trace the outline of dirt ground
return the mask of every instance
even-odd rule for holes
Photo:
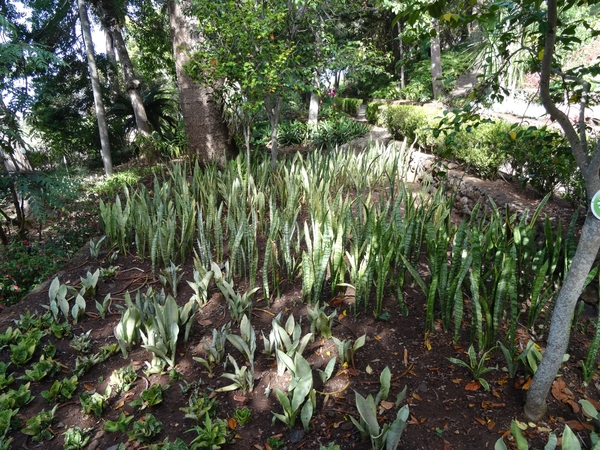
[[[312,450],[333,441],[343,449],[370,449],[370,443],[361,441],[359,433],[349,420],[350,415],[357,418],[354,391],[365,395],[378,393],[380,372],[388,365],[392,375],[390,403],[380,410],[380,422],[391,423],[398,411],[391,403],[406,386],[408,392],[402,404],[409,404],[410,416],[399,449],[492,449],[498,438],[507,434],[513,419],[523,420],[522,409],[526,393],[523,373],[511,380],[503,369],[506,363],[498,350],[485,365],[498,368],[486,375],[491,389],[487,391],[473,383],[468,371],[450,362],[448,356],[465,360],[469,339],[466,333],[455,346],[450,335],[436,325],[436,331],[424,339],[425,301],[420,289],[408,287],[404,293],[409,311],[408,316],[401,315],[396,301],[390,294],[385,297],[384,308],[389,314],[388,320],[379,320],[366,313],[353,317],[351,310],[352,297],[332,297],[326,288],[324,298],[337,313],[333,335],[340,339],[355,339],[365,333],[367,344],[356,353],[355,366],[344,368],[337,364],[332,378],[323,386],[316,375],[317,405],[308,434],[303,431],[298,420],[297,429],[289,430],[280,422],[272,423],[272,412],[282,411],[273,391],[267,398],[264,392],[277,387],[285,390],[289,377],[278,377],[275,362],[262,354],[261,330],[268,334],[273,316],[281,312],[284,320],[292,313],[297,321],[303,318],[303,332],[309,332],[306,308],[301,299],[301,283],[284,281],[281,296],[268,302],[257,293],[251,320],[257,334],[254,390],[245,397],[238,393],[217,393],[213,391],[229,383],[219,376],[225,371],[219,366],[212,377],[193,357],[203,355],[202,338],[211,338],[212,328],[219,328],[229,321],[225,299],[212,288],[210,301],[197,313],[188,343],[177,348],[177,370],[184,380],[170,381],[168,374],[146,376],[141,370],[152,355],[138,345],[125,360],[120,353],[95,366],[79,380],[79,385],[72,400],[58,406],[52,431],[55,435],[54,440],[38,443],[19,431],[10,434],[14,439],[12,449],[63,448],[63,433],[66,427],[93,428],[88,449],[114,450],[121,441],[129,448],[145,448],[136,441],[128,442],[127,434],[103,432],[105,420],[116,420],[121,412],[139,419],[150,413],[163,423],[163,429],[155,442],[178,437],[189,443],[197,434],[184,432],[197,424],[179,409],[187,406],[190,393],[180,387],[196,383],[200,391],[215,397],[218,403],[217,418],[230,419],[236,407],[249,406],[253,420],[230,431],[235,440],[224,448],[269,450],[267,439],[277,435],[287,448]],[[594,327],[584,314],[572,336],[569,350],[570,358],[561,371],[562,395],[549,396],[548,414],[543,422],[529,425],[525,433],[532,447],[542,448],[551,429],[561,431],[567,422],[589,446],[589,424],[576,406],[580,398],[598,399],[600,386],[597,376],[588,386],[584,386],[578,362],[585,358]],[[123,255],[110,265],[118,265],[119,271],[115,277],[100,280],[96,299],[101,301],[109,291],[113,297],[110,312],[104,320],[97,316],[93,300],[87,302],[87,315],[72,328],[75,336],[92,329],[93,353],[104,345],[117,342],[112,332],[120,317],[115,305],[123,304],[123,293],[162,287],[158,281],[152,279],[149,264],[131,255]],[[130,391],[111,397],[101,419],[84,415],[78,398],[84,391],[104,393],[112,371],[132,364],[140,376]],[[48,298],[47,285],[39,288],[24,301],[0,313],[0,333],[27,311],[43,313]],[[59,275],[60,282],[77,286],[81,275],[109,265],[106,254],[95,261],[84,248]],[[533,209],[540,199],[502,180],[491,182],[478,180],[479,189],[520,202],[520,206]],[[325,366],[338,352],[332,339],[318,338],[309,344],[304,354],[314,371]],[[55,379],[70,375],[78,355],[68,339],[57,339],[51,335],[43,338],[44,347],[52,343],[58,349],[55,358],[64,370]],[[34,400],[18,412],[21,424],[41,410],[53,407],[39,395],[53,384],[54,379],[31,383]],[[154,382],[170,386],[160,404],[141,411],[128,404]],[[551,201],[546,210],[554,216],[570,218],[573,212],[563,203]],[[176,300],[182,305],[190,298],[193,290],[182,280]],[[31,367],[32,362],[22,367],[11,365],[16,381],[10,388],[15,390],[22,382],[18,377]],[[184,280],[191,279],[193,265],[190,258],[183,266]],[[524,347],[530,336],[522,329],[519,334],[520,345]],[[227,350],[239,362],[244,358],[228,343]],[[10,362],[10,350],[0,350],[0,361]],[[40,348],[31,362],[39,360]]]

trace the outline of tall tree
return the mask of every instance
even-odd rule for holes
[[[586,109],[590,104],[590,83],[585,78],[589,75],[597,76],[600,72],[598,65],[569,72],[560,67],[560,59],[556,57],[556,43],[559,38],[563,46],[575,42],[574,28],[564,27],[559,30],[559,14],[557,0],[547,0],[547,11],[540,9],[536,12],[545,14],[545,20],[541,21],[539,29],[545,30],[543,46],[538,53],[541,63],[540,96],[547,113],[558,122],[570,144],[575,159],[584,179],[589,203],[596,192],[600,191],[600,140],[592,147],[593,143],[588,139],[585,121]],[[546,413],[546,399],[560,366],[568,345],[572,318],[576,303],[583,289],[584,284],[600,248],[600,221],[592,212],[593,204],[588,210],[575,255],[557,299],[551,322],[545,353],[528,391],[525,413],[530,420],[539,421]],[[557,107],[551,95],[550,84],[555,74],[565,83],[571,84],[579,94],[579,115],[576,129],[564,112]],[[576,5],[575,1],[561,3],[562,13]],[[600,29],[593,32],[599,33]]]
[[[186,72],[184,68],[190,61],[189,51],[204,39],[200,30],[194,29],[189,17],[183,10],[189,11],[190,5],[189,1],[169,0],[167,4],[170,24],[172,44],[175,63],[177,83],[188,146],[188,154],[197,158],[202,163],[216,163],[222,167],[233,154],[233,148],[230,142],[228,130],[222,116],[221,109],[214,97],[213,88],[205,83],[201,84],[195,82]]]
[[[143,102],[141,90],[141,82],[137,77],[123,37],[119,15],[112,0],[92,0],[92,4],[95,8],[102,26],[109,31],[113,39],[114,46],[122,68],[126,90],[130,98],[134,113],[138,132],[144,136],[149,136],[151,132],[151,127],[147,117]]]
[[[86,50],[88,68],[92,86],[96,113],[101,144],[101,155],[105,172],[107,176],[112,175],[113,170],[110,149],[109,134],[105,110],[97,68],[96,64],[93,44],[85,0],[78,0],[78,9]]]

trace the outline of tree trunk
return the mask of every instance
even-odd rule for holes
[[[405,79],[405,69],[403,60],[404,58],[404,46],[402,36],[402,24],[399,18],[397,24],[398,42],[398,46],[399,60],[401,63],[399,69],[400,89],[404,89],[406,84]]]
[[[103,27],[109,32],[113,39],[113,43],[123,72],[125,87],[131,102],[138,132],[144,136],[150,136],[151,132],[151,128],[143,102],[141,91],[141,82],[136,76],[130,57],[123,38],[120,24],[116,13],[110,0],[92,0],[98,11],[100,21]]]
[[[277,137],[277,130],[279,122],[282,103],[282,97],[276,94],[268,94],[265,98],[265,106],[271,129],[271,168],[274,172],[277,167],[278,144]]]
[[[78,9],[86,50],[89,74],[91,81],[101,144],[101,155],[106,176],[110,176],[113,172],[108,130],[105,111],[97,69],[95,59],[93,45],[85,0],[78,0]]]
[[[233,148],[230,142],[227,127],[223,120],[220,108],[213,98],[211,88],[207,86],[199,86],[186,74],[184,67],[189,61],[188,50],[193,46],[197,39],[201,39],[188,22],[183,12],[183,7],[190,2],[183,3],[176,0],[169,0],[168,5],[168,10],[179,94],[188,146],[188,154],[197,158],[201,164],[215,163],[223,167],[229,159],[234,156]]]
[[[432,19],[432,25],[435,32],[435,36],[431,38],[431,72],[432,78],[433,98],[436,100],[443,95],[444,91],[442,76],[441,49],[439,35],[439,21],[436,19]]]
[[[310,95],[308,122],[309,125],[317,125],[318,121],[319,103],[319,97],[315,92],[311,92]]]
[[[576,252],[563,285],[559,293],[552,318],[544,356],[535,374],[527,394],[527,399],[524,411],[527,418],[533,421],[539,421],[546,413],[546,399],[560,366],[568,344],[572,318],[576,303],[583,289],[584,283],[600,248],[600,221],[588,211]],[[584,119],[589,85],[583,80],[579,80],[583,87],[580,108],[580,130],[578,134],[565,114],[557,108],[550,96],[550,81],[557,29],[557,0],[548,0],[547,20],[548,24],[540,77],[540,95],[544,106],[549,115],[558,122],[570,144],[575,159],[584,177],[588,199],[588,202],[600,188],[599,170],[600,166],[600,140],[591,158],[588,155],[588,149]]]
[[[119,80],[116,69],[117,65],[117,61],[116,54],[114,46],[114,40],[109,30],[104,29],[105,34],[106,50],[107,59],[110,63],[109,71],[107,75],[109,80],[110,90],[111,99],[113,100],[119,96],[120,90]]]
[[[137,129],[143,136],[150,136],[151,132],[151,127],[149,123],[144,105],[141,90],[141,83],[134,71],[132,62],[123,39],[120,26],[115,22],[110,30],[114,40],[115,47],[124,75],[125,88],[129,95],[134,113]]]

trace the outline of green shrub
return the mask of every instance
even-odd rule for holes
[[[457,132],[451,134],[447,137],[445,145],[437,151],[443,153],[469,166],[469,170],[484,179],[492,179],[496,177],[500,166],[507,162],[507,157],[505,150],[509,142],[509,126],[504,120],[493,123],[483,123],[476,125],[467,124]]]
[[[366,111],[365,116],[367,121],[372,124],[378,124],[380,117],[380,107],[385,104],[381,102],[369,102],[366,107]]]
[[[307,137],[307,123],[302,121],[283,121],[278,127],[277,137],[278,141],[281,146],[295,145],[299,145],[303,144]]]
[[[506,133],[507,141],[505,151],[508,161],[523,183],[529,184],[535,189],[542,193],[547,193],[553,191],[561,184],[567,190],[567,194],[573,197],[577,197],[577,182],[576,178],[579,173],[569,145],[565,137],[557,131],[545,128],[525,127],[513,125]]]
[[[335,105],[336,109],[351,115],[357,115],[362,104],[364,100],[355,98],[350,98],[336,97],[334,105]]]
[[[335,120],[328,120],[319,122],[316,129],[311,132],[310,140],[313,147],[320,149],[331,149],[346,143],[358,137],[365,135],[370,129],[368,125],[360,123],[346,117],[341,117]]]
[[[385,116],[385,124],[393,139],[400,140],[407,138],[411,143],[415,141],[422,147],[429,148],[433,148],[440,140],[434,137],[433,129],[436,124],[435,116],[439,115],[435,111],[426,109],[420,106],[404,105],[398,105],[388,107]]]

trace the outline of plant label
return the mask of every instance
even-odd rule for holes
[[[591,203],[591,209],[596,218],[600,220],[600,191],[598,191],[593,197]]]

